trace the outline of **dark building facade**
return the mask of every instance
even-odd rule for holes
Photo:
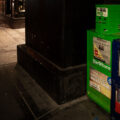
[[[18,46],[18,63],[26,69],[31,76],[35,78],[38,82],[52,97],[54,99],[60,104],[84,95],[86,92],[86,59],[87,53],[86,55],[87,43],[87,29],[94,29],[95,21],[95,6],[98,2],[99,4],[106,3],[112,3],[105,0],[101,1],[102,0],[86,0],[82,1],[78,0],[26,0],[26,44]]]

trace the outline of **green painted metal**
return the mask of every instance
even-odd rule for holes
[[[120,11],[120,5],[96,5],[96,29],[94,30],[88,30],[87,33],[87,93],[89,97],[105,110],[108,112],[110,112],[111,93],[111,83],[112,57],[112,43],[115,39],[119,39],[120,37],[120,15],[119,17]]]
[[[107,81],[108,83],[107,79],[110,78],[111,78],[111,71],[112,67],[111,69],[112,63],[112,44],[113,40],[120,38],[120,33],[106,34],[99,34],[93,30],[88,30],[87,33],[87,93],[89,97],[90,98],[94,101],[105,110],[108,112],[110,112],[110,105],[111,97],[108,97],[111,96],[111,89],[110,89],[109,88],[108,96],[106,96],[108,94],[103,94],[102,92],[95,88],[95,85],[94,87],[90,85],[91,78],[90,74],[92,73],[90,71],[91,69],[96,71],[102,73],[101,75],[103,75],[103,73],[106,77],[107,75],[106,83]],[[97,38],[98,38],[99,41],[99,39],[102,40],[100,39],[107,41],[109,44],[110,42],[110,59],[109,57],[110,61],[110,64],[106,63],[104,63],[106,62],[99,59],[94,56],[95,53],[94,48],[94,40],[92,39]],[[109,85],[109,82],[107,86],[107,87],[109,86],[111,88],[111,85]],[[108,52],[106,55],[109,54]],[[102,84],[103,86],[105,85],[103,84]],[[98,83],[97,85],[99,86]]]
[[[120,5],[96,5],[96,32],[101,33],[110,33],[108,34],[112,33],[115,33],[120,32]]]

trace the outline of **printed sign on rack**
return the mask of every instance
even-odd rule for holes
[[[111,99],[111,77],[109,77],[102,73],[98,71],[91,68],[90,71],[90,86],[98,91],[110,99]]]
[[[98,7],[97,6],[96,11],[97,16],[109,17],[108,16],[108,8],[102,8]]]
[[[111,53],[110,55],[111,51],[111,45],[110,41],[105,40],[95,37],[93,37],[93,43],[94,57],[95,58],[109,65],[110,65],[110,59]]]

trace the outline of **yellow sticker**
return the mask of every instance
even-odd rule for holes
[[[111,42],[110,41],[95,37],[93,37],[93,46],[94,58],[95,58],[109,65],[110,65],[110,61],[111,53],[110,55],[111,51]]]
[[[100,51],[97,47],[95,43],[94,44],[94,55],[95,57],[104,61],[104,59]]]

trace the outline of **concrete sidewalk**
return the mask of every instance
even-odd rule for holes
[[[88,99],[87,96],[84,96],[68,103],[61,105],[56,104],[43,89],[39,86],[37,82],[29,76],[29,74],[24,71],[20,66],[15,63],[11,64],[5,65],[0,66],[0,120],[110,120],[110,115],[100,108],[93,102]]]

